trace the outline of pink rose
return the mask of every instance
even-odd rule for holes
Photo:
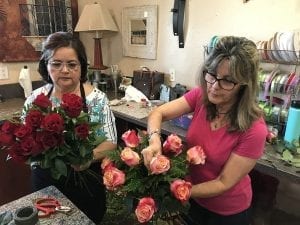
[[[101,164],[101,168],[103,172],[108,168],[112,166],[114,167],[114,163],[107,157],[106,157],[102,160]]]
[[[203,165],[205,162],[205,160],[206,156],[202,147],[200,146],[195,146],[191,148],[187,151],[187,161],[191,163],[192,164],[196,165],[201,164]]]
[[[152,217],[155,211],[156,211],[156,207],[154,199],[150,197],[145,197],[141,199],[140,200],[135,211],[135,213],[139,222],[142,223],[148,222]]]
[[[140,157],[138,153],[134,151],[130,148],[129,147],[125,147],[122,151],[120,155],[120,156],[122,160],[123,161],[129,166],[133,166],[138,165],[140,161]]]
[[[178,179],[174,181],[173,181],[170,186],[171,191],[175,197],[177,199],[181,201],[181,202],[185,202],[188,201],[191,195],[191,191],[192,185],[191,183],[184,180]]]
[[[120,170],[115,167],[109,167],[104,171],[103,178],[103,182],[107,189],[110,190],[114,190],[119,186],[125,183],[125,174],[124,172]]]
[[[135,130],[130,130],[126,131],[122,136],[122,140],[126,143],[124,144],[128,147],[134,148],[138,146],[139,144],[139,139],[137,135]]]
[[[150,163],[150,169],[153,175],[154,174],[160,174],[165,172],[169,170],[170,168],[170,159],[163,155],[159,155],[157,156],[152,158],[151,162]]]
[[[177,135],[173,134],[172,134],[168,136],[166,140],[163,144],[163,152],[166,154],[172,153],[176,155],[180,154],[182,151],[182,146],[183,148],[182,141]]]

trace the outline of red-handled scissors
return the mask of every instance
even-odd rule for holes
[[[38,215],[40,218],[47,217],[56,212],[62,212],[66,213],[72,210],[71,209],[71,208],[67,206],[61,206],[61,205],[57,199],[53,198],[40,198],[35,201],[35,206],[39,212]]]

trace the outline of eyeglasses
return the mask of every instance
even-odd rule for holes
[[[212,73],[207,71],[203,71],[203,75],[206,82],[210,84],[215,84],[213,83],[218,82],[219,85],[222,89],[227,90],[229,91],[233,89],[237,83],[233,81],[226,78],[222,78],[220,79],[216,77],[218,76]]]
[[[49,61],[48,63],[52,69],[57,70],[61,70],[66,66],[69,71],[74,71],[78,69],[78,65],[79,67],[80,65],[81,64],[75,61],[66,62],[58,61]]]

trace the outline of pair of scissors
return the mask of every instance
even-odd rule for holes
[[[71,208],[67,206],[61,206],[61,205],[57,199],[53,198],[40,198],[35,201],[35,206],[39,212],[38,215],[41,218],[48,217],[52,214],[56,212],[60,212],[67,213],[71,211]]]

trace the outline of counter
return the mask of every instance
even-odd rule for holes
[[[282,146],[266,144],[265,153],[261,159],[259,159],[255,167],[255,169],[263,173],[268,174],[272,176],[279,177],[279,176],[283,177],[288,178],[293,181],[300,182],[300,168],[297,168],[289,166],[283,161],[280,158],[275,148],[279,148]],[[130,102],[125,104],[117,106],[110,106],[117,120],[117,126],[119,127],[123,126],[122,132],[126,132],[126,129],[135,127],[142,128],[146,129],[147,125],[147,117],[152,108],[141,108],[140,103]],[[174,133],[178,135],[183,141],[185,140],[186,130],[183,129],[174,125],[169,121],[165,121],[167,122],[163,122],[161,132],[162,134],[167,135]],[[127,124],[124,129],[124,123],[128,123]],[[122,133],[118,133],[119,137]]]
[[[71,207],[71,212],[67,214],[61,213],[56,213],[47,218],[40,218],[40,225],[50,225],[59,224],[70,225],[79,224],[90,225],[94,225],[94,223],[82,212],[65,196],[56,188],[54,186],[50,186],[30,194],[11,202],[4,205],[0,206],[0,212],[5,212],[9,211],[14,212],[16,209],[27,206],[32,206],[35,199],[43,197],[53,197],[57,199],[60,203],[62,205]]]

